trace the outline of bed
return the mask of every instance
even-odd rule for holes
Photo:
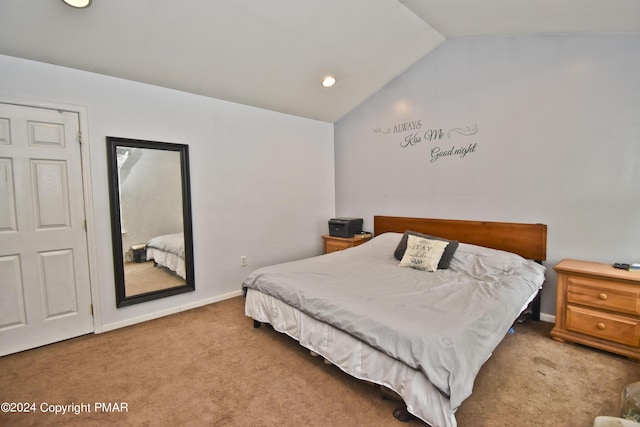
[[[155,265],[159,265],[170,270],[179,276],[186,280],[186,269],[184,259],[184,233],[176,233],[172,234],[162,235],[151,238],[146,244],[146,261],[153,260]]]
[[[534,318],[539,318],[539,293],[544,281],[545,269],[540,263],[546,258],[546,225],[375,216],[374,221],[374,238],[369,242],[343,251],[259,269],[250,274],[243,283],[246,315],[254,319],[254,327],[266,322],[354,377],[380,385],[397,393],[407,406],[404,410],[434,427],[456,427],[455,411],[471,393],[476,375],[522,312],[532,307]],[[407,241],[405,255],[426,242],[412,237],[404,237],[407,230],[436,237],[426,241],[444,240],[451,246],[458,243],[447,268],[428,271],[400,266],[407,257],[397,258],[401,240]]]

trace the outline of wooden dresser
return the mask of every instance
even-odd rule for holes
[[[571,341],[640,360],[640,273],[617,269],[608,264],[566,259],[556,265],[554,269],[558,273],[557,286],[556,323],[550,334],[552,338],[558,341]]]
[[[329,236],[330,235],[323,235],[322,238],[324,242],[324,254],[325,254],[342,250],[352,247],[357,246],[371,239],[369,237],[363,238],[359,237],[345,238]]]

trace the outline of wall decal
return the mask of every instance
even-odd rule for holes
[[[457,148],[453,146],[448,150],[444,150],[439,147],[435,147],[431,149],[431,158],[430,162],[434,162],[439,159],[443,157],[454,156],[458,156],[459,158],[463,158],[469,153],[475,152],[478,143],[474,143],[469,145],[466,147],[461,147]]]
[[[376,133],[385,135],[390,134],[398,134],[400,146],[403,148],[411,147],[424,142],[439,142],[448,139],[459,137],[467,137],[475,135],[478,131],[478,126],[474,124],[464,127],[455,127],[450,129],[446,132],[441,128],[430,128],[422,131],[422,119],[395,124],[392,128],[377,128],[373,130]],[[430,152],[431,157],[430,162],[434,162],[441,158],[450,157],[464,158],[471,153],[475,153],[477,148],[477,142],[473,142],[468,144],[447,146],[443,148],[439,145],[431,147]]]
[[[452,132],[457,132],[463,135],[468,136],[472,135],[478,132],[478,128],[475,124],[470,127],[468,125],[465,129],[459,128],[454,128],[448,131],[447,136],[450,137]]]

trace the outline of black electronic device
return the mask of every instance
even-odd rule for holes
[[[131,253],[132,261],[140,263],[146,261],[146,245],[144,244],[137,244],[131,246]]]
[[[629,270],[630,268],[630,264],[626,263],[614,263],[613,266],[615,268],[626,270]]]
[[[346,218],[336,218],[330,219],[328,223],[329,227],[329,232],[330,236],[334,237],[338,237],[349,238],[354,237],[354,235],[362,232],[363,220],[362,218]]]

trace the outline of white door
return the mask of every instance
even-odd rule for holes
[[[93,328],[83,194],[81,153],[79,137],[79,122],[77,113],[0,103],[0,356],[24,350],[93,332]]]

